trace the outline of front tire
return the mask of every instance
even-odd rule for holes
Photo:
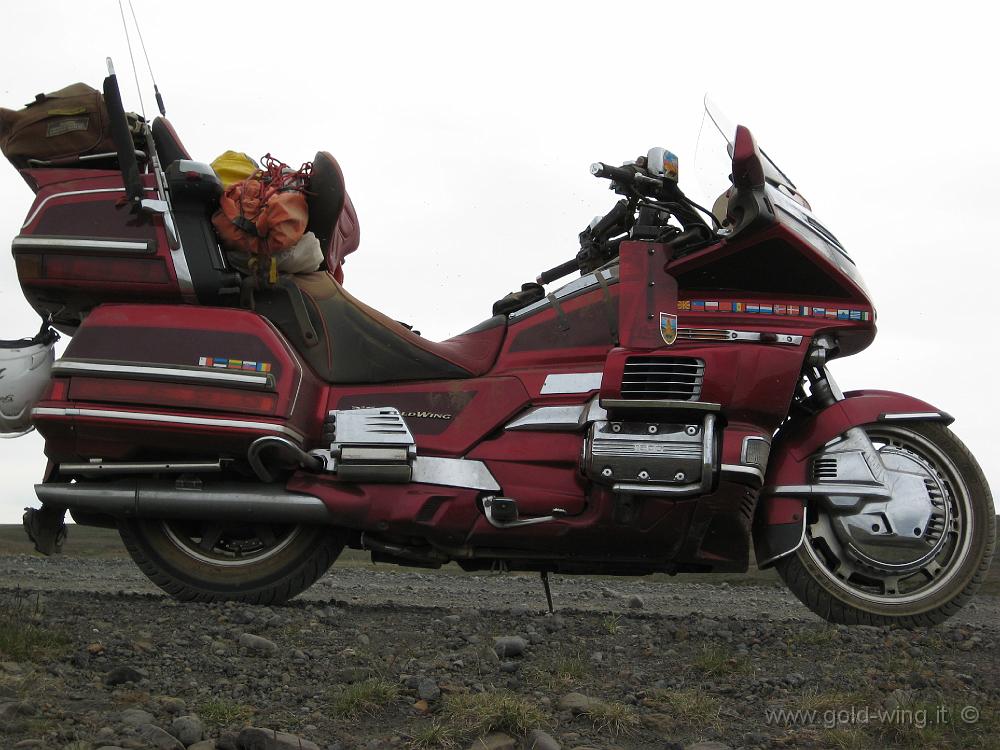
[[[280,604],[292,598],[310,586],[326,572],[342,551],[344,544],[338,532],[332,528],[289,524],[262,524],[244,525],[197,521],[131,519],[119,521],[119,533],[132,559],[152,582],[178,600],[207,602],[238,601],[250,604]]]
[[[996,519],[991,492],[978,463],[963,443],[945,426],[935,422],[912,422],[895,424],[879,423],[862,427],[882,456],[906,464],[907,470],[924,472],[940,509],[934,527],[915,531],[930,534],[928,552],[904,565],[884,565],[836,532],[832,514],[815,502],[807,510],[806,533],[801,545],[794,553],[778,561],[775,566],[788,587],[803,603],[823,618],[834,623],[920,627],[938,624],[953,615],[971,599],[988,571],[995,547]],[[898,550],[889,546],[885,549],[899,555]]]

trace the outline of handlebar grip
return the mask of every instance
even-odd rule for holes
[[[653,190],[660,190],[665,182],[661,179],[652,177],[628,169],[611,166],[601,162],[591,164],[590,170],[593,175],[602,178],[606,178],[618,183],[643,187]]]
[[[590,232],[592,237],[599,238],[609,230],[620,224],[624,218],[627,210],[627,201],[621,200],[596,224],[591,228]]]
[[[590,170],[594,176],[628,184],[631,184],[635,181],[636,173],[627,169],[616,167],[600,162],[596,162],[591,165]]]
[[[573,259],[542,273],[536,279],[537,283],[544,285],[550,282],[563,277],[575,271],[579,270],[579,262],[575,257]]]

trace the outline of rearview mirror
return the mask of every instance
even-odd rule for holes
[[[650,173],[672,181],[677,183],[679,176],[679,168],[678,157],[671,152],[661,147],[654,147],[647,152],[647,168]]]

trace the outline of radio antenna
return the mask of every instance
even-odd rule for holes
[[[133,6],[132,0],[128,0],[129,5],[133,20],[140,42],[141,47],[153,85],[157,105],[161,116],[166,116],[165,107],[162,97],[157,86],[141,31]]]
[[[118,0],[119,7],[131,63],[135,79],[143,120],[147,120],[137,71],[134,60],[129,33],[122,3],[122,0]]]

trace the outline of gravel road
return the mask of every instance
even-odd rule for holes
[[[776,583],[741,585],[552,576],[556,615],[549,616],[538,578],[518,575],[458,575],[356,566],[337,568],[284,608],[179,604],[162,595],[127,559],[51,557],[0,554],[0,748],[219,750],[446,747],[461,748],[735,748],[1000,747],[999,597],[981,596],[944,626],[923,631],[835,627],[822,622]]]

